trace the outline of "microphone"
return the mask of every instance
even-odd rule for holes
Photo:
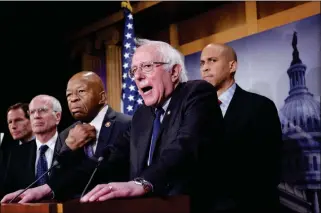
[[[104,157],[99,157],[98,160],[97,164],[88,182],[83,191],[81,195],[81,199],[82,198],[87,190],[87,189],[91,182],[101,162],[103,161]]]
[[[12,203],[13,201],[27,190],[33,186],[44,176],[48,174],[51,170],[59,165],[58,161],[55,160],[50,168],[38,178],[28,186],[21,192],[12,199],[11,199],[9,203]]]

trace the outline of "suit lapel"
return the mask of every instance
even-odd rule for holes
[[[139,135],[139,139],[138,142],[139,146],[138,149],[140,153],[138,156],[139,160],[138,161],[139,165],[138,167],[138,171],[141,171],[141,167],[142,169],[147,163],[146,156],[146,152],[148,155],[151,141],[151,137],[153,128],[153,124],[155,117],[155,109],[151,107],[149,107],[149,112],[148,110],[149,115],[146,119],[144,118],[145,123],[141,126],[148,127]],[[156,141],[156,147],[154,151],[155,152],[157,152],[158,147],[162,145],[159,140],[164,130],[169,124],[170,119],[171,115],[175,114],[178,109],[177,103],[178,104],[179,103],[178,99],[180,98],[180,93],[183,83],[180,83],[176,88],[173,93],[168,107],[164,115]]]
[[[52,166],[54,162],[57,158],[59,154],[63,144],[62,145],[62,140],[59,134],[58,135],[55,145],[53,156],[51,164]]]
[[[109,139],[112,131],[115,124],[115,120],[116,114],[114,110],[109,106],[108,105],[108,109],[106,113],[103,121],[102,124],[99,135],[96,149],[95,154],[97,157],[101,156],[101,154],[105,147],[109,144],[110,140]]]
[[[159,139],[161,136],[165,128],[167,128],[168,124],[170,120],[171,115],[175,114],[179,107],[177,106],[179,102],[178,100],[180,97],[180,93],[183,83],[180,83],[175,90],[172,95],[171,98],[169,105],[166,111],[164,114],[163,120],[160,127],[160,130],[157,137],[156,142],[156,147],[158,147],[162,144],[159,144]]]
[[[140,171],[147,165],[147,161],[146,156],[148,155],[152,132],[153,124],[154,118],[155,120],[154,108],[150,107],[146,107],[146,112],[142,113],[145,115],[142,119],[141,125],[140,125],[143,129],[139,131],[139,133],[137,136],[137,155],[138,161],[137,159],[138,167],[137,165],[138,171]],[[136,127],[131,127],[134,128]]]
[[[34,140],[25,145],[29,146],[29,151],[28,153],[29,157],[28,162],[27,171],[31,171],[30,172],[26,173],[31,175],[31,179],[32,181],[35,177],[35,167],[37,151],[36,141]]]
[[[226,112],[224,119],[225,126],[226,128],[226,132],[230,133],[231,132],[236,129],[237,129],[237,127],[242,120],[241,118],[242,114],[241,112],[240,114],[240,107],[244,101],[242,97],[243,95],[243,91],[237,84],[235,92],[231,101]]]

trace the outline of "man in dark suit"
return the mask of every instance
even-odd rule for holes
[[[35,139],[33,132],[32,132],[30,120],[28,112],[28,104],[26,103],[16,103],[8,108],[7,113],[7,118],[8,128],[10,132],[11,136],[11,137],[7,134],[5,134],[3,139],[0,144],[0,152],[2,152],[3,158],[3,164],[7,164],[6,163],[8,158],[12,150],[21,145],[25,143],[29,142]]]
[[[82,202],[102,201],[110,198],[140,196],[150,194],[156,196],[164,196],[186,194],[191,196],[194,210],[208,210],[211,201],[215,196],[216,185],[212,184],[216,177],[207,171],[212,167],[215,171],[217,162],[216,158],[219,150],[223,128],[223,119],[217,101],[216,89],[204,81],[196,81],[186,82],[185,66],[181,54],[169,45],[163,42],[147,42],[135,50],[130,75],[134,79],[145,104],[134,113],[131,131],[126,133],[114,148],[108,161],[102,163],[98,174],[96,182],[106,183],[97,186],[81,199]],[[113,174],[119,166],[121,161],[130,161],[130,177],[128,182],[114,182]],[[204,194],[204,190],[212,192]]]
[[[34,135],[31,128],[30,120],[28,112],[28,104],[26,103],[16,103],[8,108],[7,113],[7,118],[8,128],[12,137],[13,141],[11,141],[8,136],[7,138],[5,135],[2,145],[1,143],[1,149],[4,150],[10,150],[15,147],[24,143],[26,143],[34,139]]]
[[[107,99],[103,84],[99,76],[92,72],[81,72],[74,75],[68,82],[66,93],[69,109],[72,115],[77,121],[65,130],[60,133],[60,140],[64,142],[59,154],[58,161],[60,166],[54,170],[53,176],[49,181],[49,185],[51,181],[56,182],[65,177],[65,175],[73,171],[77,166],[82,167],[87,158],[96,162],[106,148],[114,143],[119,135],[129,128],[131,123],[131,116],[116,112],[111,107],[107,105]],[[25,199],[19,202],[24,202],[29,199],[36,200],[46,196],[46,191],[51,191],[50,187],[46,185],[28,190],[20,197]],[[74,197],[81,193],[82,188],[74,188],[71,183],[65,190],[65,193],[60,198],[68,197],[66,198]],[[6,202],[18,193],[16,192],[6,196],[1,202]],[[121,178],[127,177],[127,173],[120,174]]]
[[[184,194],[191,195],[194,209],[207,210],[215,194],[215,180],[216,174],[207,171],[212,168],[216,170],[216,157],[219,150],[223,128],[223,118],[217,100],[217,96],[215,88],[205,81],[195,81],[187,82],[184,63],[180,53],[168,44],[163,42],[149,41],[138,47],[134,55],[130,74],[135,80],[140,94],[144,101],[144,105],[138,109],[133,117],[131,129],[124,134],[104,155],[105,157],[98,170],[94,183],[109,183],[98,185],[81,199],[82,202],[101,201],[116,197],[121,197],[150,195],[175,195]],[[91,168],[95,167],[97,162],[88,160],[85,166],[79,167],[50,186],[57,197],[61,196],[69,186],[84,188],[91,174]],[[114,175],[125,169],[128,162],[130,162],[130,176],[127,182],[112,182],[118,180]],[[204,190],[211,193],[204,194]],[[40,197],[34,196],[34,200]]]
[[[28,143],[25,143],[13,150],[8,161],[7,174],[5,180],[5,184],[4,188],[6,193],[12,192],[19,189],[25,188],[43,174],[52,164],[56,158],[56,153],[61,149],[61,142],[58,135],[57,128],[61,118],[62,109],[58,100],[52,96],[44,95],[40,95],[35,97],[34,97],[30,103],[29,108],[30,119],[32,130],[35,135],[35,139]],[[50,176],[45,176],[37,182],[37,185],[45,184],[48,180]]]
[[[281,127],[276,107],[272,101],[263,96],[245,91],[236,84],[234,78],[237,67],[237,57],[235,52],[231,47],[221,44],[210,44],[202,50],[200,67],[202,78],[216,87],[221,109],[224,117],[225,129],[225,148],[227,155],[223,160],[222,169],[222,196],[217,208],[223,212],[240,212],[243,210],[249,212],[261,212],[264,210],[270,212],[276,212],[279,204],[278,193],[277,187],[280,181],[280,154],[282,142],[282,136]]]

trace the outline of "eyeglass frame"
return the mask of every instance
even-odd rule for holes
[[[152,70],[153,72],[154,65],[161,65],[170,64],[167,62],[155,62],[151,61],[149,62],[143,62],[138,65],[140,66],[135,66],[130,68],[128,72],[129,76],[132,78],[134,78],[135,74],[139,69],[145,74],[151,73]],[[146,71],[146,68],[144,71],[142,66],[144,66],[145,65],[151,65],[151,68]],[[133,69],[136,68],[136,69],[134,72]]]
[[[34,116],[37,111],[38,115],[42,115],[46,113],[51,109],[45,106],[44,106],[33,110],[32,109],[32,113],[29,109],[28,112],[29,116]],[[53,112],[57,112],[56,111],[52,109]]]

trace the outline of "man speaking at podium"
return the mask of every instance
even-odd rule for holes
[[[191,196],[192,203],[197,204],[197,208],[206,211],[214,198],[216,185],[215,178],[218,174],[209,170],[216,170],[217,158],[222,137],[223,127],[223,117],[218,104],[216,90],[212,85],[203,80],[186,82],[187,78],[183,59],[180,53],[167,43],[155,41],[145,41],[136,51],[133,57],[129,75],[135,80],[140,94],[144,101],[144,105],[138,109],[133,116],[131,130],[126,132],[110,149],[100,166],[93,181],[95,184],[104,183],[95,187],[81,198],[81,202],[103,201],[109,199],[119,197],[130,197],[147,195],[160,196],[166,196],[186,194]],[[91,175],[87,168],[82,167],[59,179],[56,183],[49,185],[57,198],[62,195],[67,188],[84,188]],[[113,175],[126,168],[120,165],[130,162],[130,177],[127,182],[118,182]],[[87,162],[88,168],[92,168],[97,163],[94,161]],[[35,199],[24,200],[28,202]],[[204,190],[209,193],[204,194]]]

